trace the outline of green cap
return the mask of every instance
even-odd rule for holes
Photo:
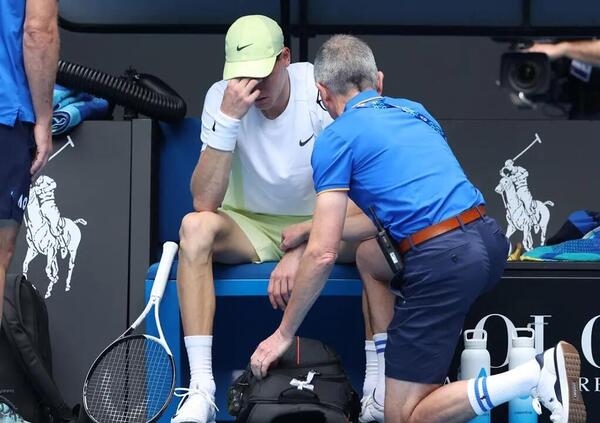
[[[250,15],[239,18],[230,26],[225,39],[225,49],[226,59],[223,74],[223,79],[227,80],[240,77],[261,78],[267,77],[272,71],[277,55],[283,50],[283,34],[281,28],[274,20],[262,15]]]

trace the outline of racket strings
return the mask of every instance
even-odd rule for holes
[[[101,358],[89,378],[86,393],[86,400],[89,412],[98,422],[133,423],[143,423],[150,420],[159,413],[169,398],[173,384],[174,371],[171,358],[158,342],[142,337],[130,337],[125,339],[118,343]]]

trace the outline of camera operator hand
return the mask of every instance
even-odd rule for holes
[[[547,55],[551,60],[555,60],[564,57],[566,54],[566,47],[567,43],[561,42],[556,44],[536,43],[531,47],[525,50],[526,52],[539,53],[543,53]]]
[[[228,81],[224,94],[221,106],[221,111],[225,114],[236,119],[241,119],[248,111],[260,94],[260,90],[256,89],[256,87],[261,80],[256,79],[244,78],[235,78]]]
[[[598,66],[600,66],[600,40],[593,39],[589,40],[563,41],[555,44],[536,43],[530,48],[524,51],[531,52],[539,52],[547,54],[551,60],[553,60],[565,57],[571,59]]]

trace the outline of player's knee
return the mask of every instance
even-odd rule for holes
[[[180,228],[180,242],[182,249],[198,251],[207,250],[211,250],[215,239],[221,229],[223,220],[218,214],[211,212],[193,212],[186,215],[183,219]]]

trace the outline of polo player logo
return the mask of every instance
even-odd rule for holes
[[[553,201],[545,201],[535,200],[531,193],[528,182],[529,172],[523,167],[515,164],[518,158],[536,144],[541,144],[542,140],[536,132],[534,141],[513,159],[506,160],[500,171],[501,178],[494,192],[501,194],[506,211],[506,218],[508,225],[506,235],[508,239],[517,231],[523,231],[523,247],[527,252],[534,247],[532,231],[536,234],[540,233],[540,245],[544,245],[546,240],[547,227],[550,217],[550,211],[548,206],[554,206]]]
[[[86,220],[79,218],[74,221],[61,215],[55,200],[55,192],[57,185],[54,179],[46,175],[41,175],[30,188],[29,196],[24,221],[26,228],[26,240],[28,248],[22,267],[23,274],[27,276],[31,261],[40,254],[46,256],[45,272],[48,278],[49,282],[45,295],[46,300],[51,296],[53,287],[59,280],[58,255],[59,251],[62,259],[68,258],[68,273],[66,279],[65,291],[69,291],[71,287],[71,279],[79,245],[81,241],[81,232],[78,225],[87,225]],[[69,136],[68,143],[50,158],[53,158],[68,145],[75,147]]]

